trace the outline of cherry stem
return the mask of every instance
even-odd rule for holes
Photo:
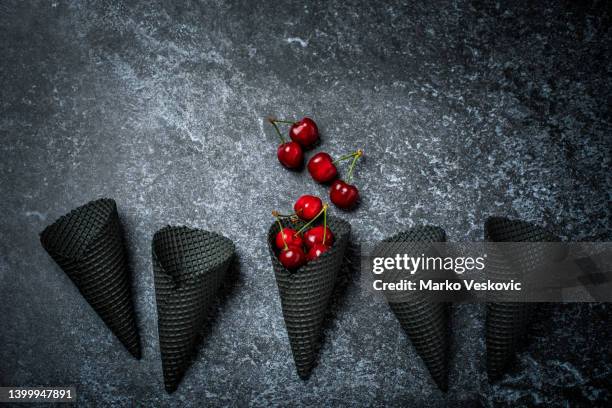
[[[268,118],[268,121],[271,123],[279,137],[281,141],[281,144],[285,143],[286,141],[282,135],[277,125],[276,124],[277,121],[274,119]]]
[[[276,217],[276,222],[278,223],[279,227],[279,231],[281,234],[282,239],[284,244],[284,249],[287,250],[288,248],[288,246],[286,242],[284,234],[282,225],[278,217]]]
[[[350,158],[353,158],[361,156],[363,153],[361,149],[358,150],[352,153],[342,156],[339,158],[333,161],[332,163],[335,164],[342,161],[346,160]]]
[[[292,219],[298,216],[295,213],[286,215],[284,214],[280,214],[278,211],[274,210],[273,212],[272,210],[272,215],[277,218],[288,218]]]
[[[325,204],[322,209],[316,216],[303,226],[295,233],[298,234],[299,234],[309,226],[322,214],[326,213],[326,211],[328,206],[329,205]]]
[[[323,227],[324,225],[323,241],[323,245],[325,245],[326,240],[327,222],[327,205],[325,205],[324,208],[324,220]]]
[[[351,164],[349,168],[349,171],[347,177],[347,182],[351,182],[353,174],[353,171],[357,160],[363,155],[363,151],[360,149],[355,152],[355,155]]]
[[[286,120],[274,119],[272,120],[273,122],[282,123],[293,124],[297,122],[293,120]]]

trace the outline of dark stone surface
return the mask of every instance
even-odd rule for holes
[[[450,390],[446,396],[436,389],[386,304],[367,289],[368,278],[354,273],[334,307],[319,364],[308,383],[298,379],[291,358],[265,241],[271,209],[287,209],[299,193],[326,193],[305,174],[287,172],[275,161],[276,137],[261,119],[270,113],[285,117],[312,115],[321,127],[324,149],[335,156],[362,146],[367,156],[355,174],[364,198],[358,210],[343,216],[352,223],[355,242],[374,242],[407,227],[425,223],[443,226],[451,240],[481,240],[484,218],[494,214],[521,218],[556,229],[572,240],[610,240],[612,40],[610,8],[604,1],[579,5],[566,1],[535,5],[517,1],[486,5],[480,2],[297,2],[149,1],[137,6],[122,2],[4,1],[0,2],[0,231],[0,384],[5,385],[78,384],[80,402],[120,406],[215,405],[391,406],[500,405],[585,406],[609,406],[612,371],[610,306],[558,305],[537,325],[511,373],[495,386],[488,386],[484,372],[483,306],[467,305],[454,308]],[[169,397],[163,390],[150,250],[152,233],[166,224],[184,224],[218,231],[236,241],[240,260],[239,274],[199,352],[199,356],[176,393]],[[116,198],[128,237],[139,326],[143,337],[143,360],[132,359],[40,246],[37,234],[54,219],[78,205],[102,196]]]

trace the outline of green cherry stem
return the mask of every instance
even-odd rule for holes
[[[325,204],[319,213],[311,220],[299,229],[296,233],[297,234],[299,234],[314,222],[321,214],[325,214],[328,206],[329,205]]]
[[[279,232],[281,233],[282,241],[283,239],[284,249],[286,250],[288,249],[288,245],[287,244],[284,236],[283,229],[282,225],[278,217],[275,216],[277,222],[279,227]],[[274,216],[274,211],[273,214]]]
[[[325,205],[324,208],[324,221],[323,225],[324,229],[323,238],[323,244],[325,244],[326,240],[327,221],[327,205]]]
[[[362,153],[361,149],[358,150],[352,153],[344,155],[337,159],[332,162],[334,164],[338,163],[347,159],[356,157],[361,155]]]
[[[281,141],[281,144],[285,143],[286,141],[282,135],[276,123],[277,121],[274,119],[268,118],[268,121],[271,123],[279,137]]]
[[[284,214],[280,214],[278,211],[274,210],[273,209],[272,214],[273,216],[277,218],[288,218],[293,219],[297,217],[297,216],[295,213],[286,215]]]
[[[363,152],[360,148],[355,154],[353,159],[349,168],[349,171],[347,177],[347,182],[351,182],[355,165],[358,159],[363,155]]]
[[[297,122],[293,120],[287,120],[273,119],[274,122],[280,123],[293,124]]]

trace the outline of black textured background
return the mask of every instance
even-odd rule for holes
[[[121,406],[270,405],[367,406],[371,405],[562,406],[610,406],[612,372],[610,307],[605,305],[559,305],[543,313],[515,367],[498,385],[488,386],[484,372],[483,306],[469,305],[454,308],[450,389],[447,396],[438,391],[382,298],[368,291],[369,277],[354,273],[335,303],[318,367],[308,382],[299,381],[292,362],[265,240],[271,209],[286,210],[301,193],[326,194],[305,174],[287,172],[275,161],[276,137],[261,119],[270,113],[289,118],[312,114],[322,130],[323,148],[335,156],[362,146],[366,155],[355,176],[364,198],[357,212],[342,215],[352,223],[355,242],[372,243],[405,228],[424,223],[443,226],[450,240],[481,240],[484,219],[491,214],[518,217],[555,229],[571,240],[610,240],[612,40],[610,4],[606,2],[493,2],[465,1],[408,2],[336,1],[304,2],[204,1],[92,2],[87,1],[0,1],[0,385],[77,385],[80,403]],[[163,390],[150,250],[152,232],[169,223],[217,230],[235,241],[240,261],[238,278],[220,308],[196,360],[176,394],[168,397]],[[53,220],[78,205],[102,196],[115,197],[126,230],[134,273],[134,292],[144,351],[142,362],[132,359],[40,246],[37,234]]]

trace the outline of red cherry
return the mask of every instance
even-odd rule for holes
[[[281,249],[285,248],[285,241],[288,246],[297,246],[301,247],[303,244],[303,240],[301,236],[297,234],[296,230],[289,228],[283,228],[282,232],[278,232],[275,238],[275,244],[277,248]],[[284,234],[284,240],[282,239]]]
[[[319,244],[327,246],[331,246],[334,240],[334,236],[331,230],[327,226],[325,232],[325,242],[323,242],[324,228],[320,225],[312,228],[305,232],[303,236],[305,244],[308,249],[312,248],[314,245]]]
[[[317,243],[315,243],[308,251],[306,255],[307,261],[311,261],[317,258],[323,253],[327,251],[330,247],[328,246]]]
[[[294,210],[297,216],[301,218],[302,220],[309,221],[316,217],[322,210],[323,206],[322,200],[316,196],[310,195],[303,195],[295,202],[294,206]]]
[[[289,131],[289,134],[292,140],[300,144],[302,147],[307,148],[311,147],[319,139],[319,135],[318,128],[316,124],[311,118],[305,117],[299,121],[292,124]]]
[[[295,246],[289,246],[286,248],[282,249],[279,255],[279,260],[284,267],[288,269],[297,269],[301,266],[305,264],[307,261],[306,255],[301,247]]]
[[[286,167],[292,169],[296,169],[302,166],[304,156],[303,151],[301,147],[298,143],[294,142],[286,142],[281,144],[278,148],[277,153],[278,161]]]
[[[330,191],[330,198],[333,203],[338,207],[342,209],[349,209],[355,205],[359,197],[359,192],[357,188],[353,185],[347,183],[341,180],[336,180],[332,185]]]
[[[336,178],[337,174],[337,169],[334,163],[332,158],[328,153],[321,152],[314,155],[308,162],[308,170],[314,180],[320,183],[323,183],[331,181]]]

